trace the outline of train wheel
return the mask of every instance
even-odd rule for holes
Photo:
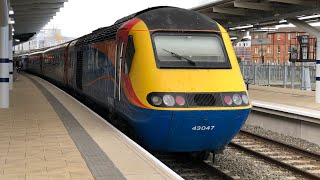
[[[210,152],[208,151],[203,151],[201,152],[194,152],[190,153],[191,160],[196,162],[200,162],[208,159]]]
[[[110,123],[118,128],[117,126],[119,126],[117,123],[117,118],[118,118],[116,114],[112,111],[109,111],[107,116],[108,120],[109,123],[110,121]]]
[[[213,151],[211,154],[212,157],[210,157],[213,164],[215,161],[215,153]]]

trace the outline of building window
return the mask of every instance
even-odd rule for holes
[[[281,38],[281,34],[279,34],[281,33],[277,34],[277,40],[280,40]]]
[[[280,49],[281,50],[279,45],[278,48],[278,53],[280,53]]]
[[[291,33],[288,33],[288,40],[292,39],[291,38]]]
[[[258,48],[255,48],[255,54],[258,54]]]
[[[271,38],[271,34],[268,34],[268,38],[270,39]]]
[[[270,47],[267,47],[267,53],[270,53]]]

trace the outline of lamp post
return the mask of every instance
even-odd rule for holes
[[[260,45],[261,51],[260,49],[261,53],[261,60],[262,64],[264,64],[264,60],[263,47],[263,40],[261,39],[259,39]]]

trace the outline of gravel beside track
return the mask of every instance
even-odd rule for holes
[[[302,139],[296,138],[282,134],[270,131],[271,130],[266,130],[260,127],[257,127],[249,125],[243,125],[245,126],[241,129],[264,137],[268,137],[275,140],[288,144],[294,146],[301,148],[305,150],[320,154],[320,146],[314,143],[312,143]]]
[[[227,147],[222,154],[216,155],[215,163],[214,164],[224,169],[228,169],[231,173],[240,177],[240,179],[249,179],[247,180],[262,179],[305,179],[300,176],[292,173],[285,169],[276,167],[274,165],[254,157],[231,147]],[[261,128],[248,125],[245,125],[242,129],[246,131],[266,137],[277,140],[284,143],[299,147],[306,150],[317,153],[320,153],[320,146],[316,144],[297,138],[295,138],[281,134],[267,130]]]
[[[178,153],[154,153],[152,154],[156,157],[179,175],[186,180],[235,180],[240,179],[236,176],[233,176],[230,172],[215,166],[211,165],[209,160],[205,162],[201,161],[196,162],[191,160],[187,155],[188,154]]]
[[[233,174],[239,176],[243,180],[274,180],[299,179],[304,179],[299,176],[294,174],[293,174],[285,169],[280,168],[276,167],[272,164],[266,162],[260,159],[258,159],[252,156],[233,148],[227,147],[223,154],[216,155],[216,159],[214,164],[221,167],[221,168],[229,170]]]
[[[250,180],[261,179],[304,179],[300,176],[292,173],[285,169],[276,167],[272,164],[256,158],[231,147],[227,147],[222,154],[216,155],[215,165],[219,166],[224,169],[231,171],[231,173],[240,177],[240,179],[246,179]],[[245,125],[242,129],[249,132],[262,136],[271,138],[284,143],[294,146],[296,146],[311,152],[320,153],[320,146],[316,144],[298,138],[294,138],[289,136],[263,129],[262,128],[248,125]]]

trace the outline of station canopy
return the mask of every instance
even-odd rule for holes
[[[29,39],[43,28],[56,14],[64,6],[64,2],[66,2],[69,0],[9,0],[8,4],[10,5],[9,14],[11,21],[14,21],[13,27],[14,29],[14,34],[13,38],[20,40],[20,42],[26,41]],[[12,13],[13,10],[13,15]]]
[[[257,28],[282,24],[287,24],[286,19],[298,19],[302,20],[306,22],[319,22],[320,14],[320,0],[219,0],[212,3],[205,4],[191,9],[204,14],[210,17],[215,20],[219,23],[229,31],[236,31],[248,29]]]

